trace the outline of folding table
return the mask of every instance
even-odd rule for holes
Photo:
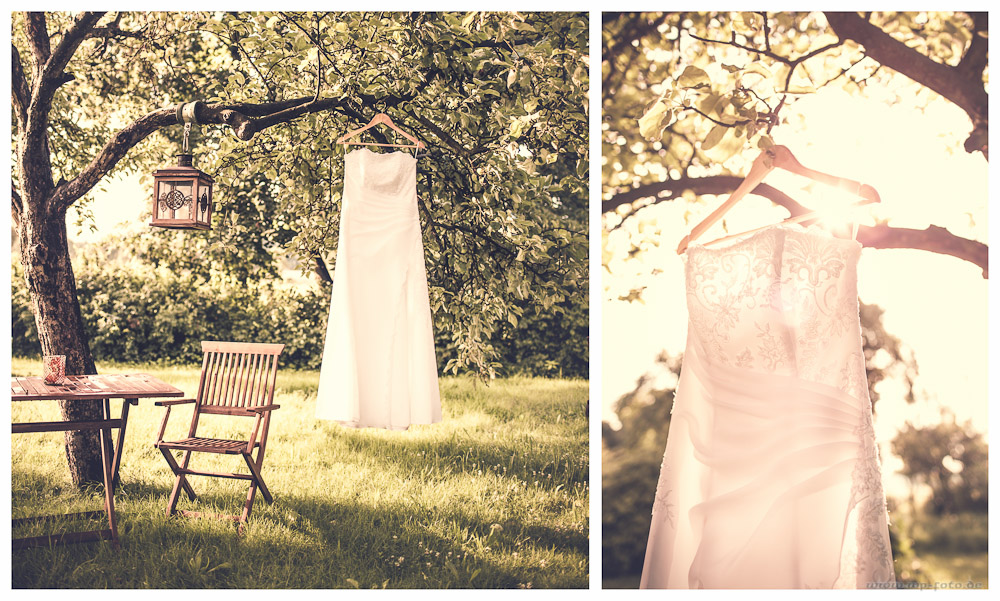
[[[130,404],[135,406],[140,398],[184,397],[182,391],[147,374],[119,374],[115,375],[95,375],[67,376],[63,385],[46,385],[41,377],[13,377],[11,381],[11,401],[61,400],[66,401],[103,401],[102,418],[94,420],[12,423],[12,434],[61,431],[99,431],[105,490],[104,510],[64,514],[65,516],[94,518],[106,513],[109,528],[95,530],[71,532],[63,534],[13,539],[13,549],[99,540],[110,540],[115,549],[120,548],[114,502],[114,489],[117,483]],[[110,411],[110,398],[123,398],[121,418],[112,418]],[[14,526],[25,523],[62,517],[57,515],[29,517],[12,520]],[[108,457],[106,447],[111,438],[111,429],[119,429],[113,457]]]

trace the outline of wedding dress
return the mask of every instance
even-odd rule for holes
[[[442,419],[428,290],[416,195],[416,159],[405,152],[376,153],[363,147],[346,154],[339,240],[334,272],[330,311],[317,396],[316,417],[355,427],[372,427],[402,430],[413,424],[430,424]]]
[[[870,583],[894,582],[885,503],[867,385],[859,319],[856,269],[862,246],[854,240],[835,238],[816,228],[776,225],[721,249],[692,245],[686,252],[685,276],[689,317],[688,339],[655,499],[640,588],[865,588]]]

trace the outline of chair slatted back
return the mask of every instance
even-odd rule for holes
[[[204,341],[202,345],[204,356],[197,397],[198,411],[202,413],[240,415],[251,415],[245,409],[273,404],[278,358],[285,345],[277,344]]]

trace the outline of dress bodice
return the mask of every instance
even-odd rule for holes
[[[364,147],[348,153],[345,158],[345,191],[349,192],[355,187],[366,192],[387,196],[394,196],[406,193],[411,195],[415,187],[416,159],[410,154],[399,151],[384,153],[378,153]]]
[[[836,238],[819,229],[796,226],[776,225],[731,245],[717,248],[692,245],[686,252],[686,286],[691,332],[710,362],[761,372],[792,376],[837,387],[857,398],[867,398],[867,394],[858,311],[856,268],[862,246],[854,240]]]
[[[857,299],[857,266],[861,248],[857,241],[835,238],[818,229],[776,224],[725,247],[688,246],[686,257],[686,288],[689,313],[688,342],[671,412],[668,437],[654,502],[641,588],[868,588],[870,584],[892,585],[894,577],[886,510],[867,387]]]

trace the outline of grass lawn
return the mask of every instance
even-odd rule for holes
[[[938,583],[960,583],[964,586],[971,582],[976,590],[988,588],[988,554],[984,552],[980,553],[961,553],[935,552],[924,550],[918,550],[916,555],[919,559],[921,569],[931,584]]]
[[[239,536],[233,523],[219,520],[164,516],[174,477],[153,444],[164,410],[146,399],[131,409],[116,500],[122,549],[117,552],[104,542],[15,551],[11,557],[13,588],[582,588],[588,587],[588,384],[584,381],[508,378],[486,386],[465,378],[442,378],[443,422],[429,426],[415,426],[404,432],[347,428],[313,418],[318,372],[279,371],[275,402],[282,406],[273,416],[263,474],[276,502],[269,506],[259,494],[246,532]],[[103,492],[80,494],[70,485],[61,432],[11,436],[12,517],[100,509]],[[182,495],[178,508],[238,515],[247,491],[245,482],[195,476],[190,479],[199,497],[194,503]],[[200,368],[100,364],[100,373],[147,372],[193,395]],[[13,421],[58,420],[55,402],[12,403]],[[239,471],[240,458],[195,456],[191,467],[217,471]],[[176,407],[172,413],[166,438],[186,436],[191,408]],[[70,524],[18,526],[13,536],[35,536]],[[41,362],[14,358],[12,375],[37,374]],[[202,420],[200,436],[236,434],[230,426]],[[111,411],[117,415],[122,401],[114,399]],[[253,420],[231,420],[249,429]]]

